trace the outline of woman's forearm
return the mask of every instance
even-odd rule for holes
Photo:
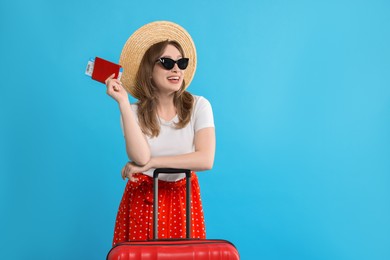
[[[146,165],[150,161],[151,155],[149,146],[145,137],[137,122],[129,102],[123,102],[119,104],[119,108],[122,116],[123,128],[126,146],[126,150],[129,160],[130,160],[141,166]]]
[[[156,157],[151,158],[150,163],[150,168],[171,168],[190,169],[194,171],[203,171],[212,169],[214,160],[214,156],[209,155],[201,152],[194,152],[192,153],[174,156],[170,156]]]

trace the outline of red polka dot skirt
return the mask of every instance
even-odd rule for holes
[[[113,245],[126,241],[135,240],[146,240],[153,239],[153,179],[143,174],[137,174],[138,181],[134,182],[128,181],[117,214],[113,241]],[[159,180],[159,207],[158,234],[160,239],[169,238],[185,238],[186,216],[185,205],[186,207],[186,197],[185,178],[176,182],[168,182]],[[205,238],[205,229],[204,218],[200,194],[200,189],[197,177],[193,172],[191,179],[192,196],[191,215],[192,232],[191,234],[192,238]]]

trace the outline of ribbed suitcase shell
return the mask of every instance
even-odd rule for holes
[[[239,260],[239,255],[235,247],[229,242],[225,240],[211,240],[201,239],[197,240],[193,239],[189,240],[184,240],[169,240],[147,241],[134,241],[121,243],[111,249],[107,257],[107,260],[128,260],[132,259],[153,260],[180,260],[184,259],[189,260]]]
[[[113,247],[107,255],[107,260],[133,260],[137,259],[148,260],[230,260],[240,260],[239,254],[236,248],[233,244],[226,240],[190,239],[190,203],[187,199],[186,212],[186,227],[187,239],[157,239],[158,235],[157,233],[158,229],[157,227],[158,211],[154,212],[153,223],[154,239],[149,241],[131,241],[120,243]],[[190,185],[191,171],[187,169],[183,169],[159,168],[154,171],[153,182],[154,180],[154,208],[158,208],[158,175],[161,173],[186,173],[186,186],[187,192],[186,199],[190,198]]]

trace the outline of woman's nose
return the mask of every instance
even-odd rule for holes
[[[180,71],[180,68],[179,68],[177,63],[175,63],[173,68],[171,70],[172,72],[176,72]]]

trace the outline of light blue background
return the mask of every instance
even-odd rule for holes
[[[208,238],[222,238],[232,241],[238,248],[243,259],[390,259],[390,1],[332,1],[113,1],[80,0],[58,1],[41,0],[29,1],[11,0],[0,3],[1,56],[0,99],[0,246],[2,259],[104,259],[110,248],[115,217],[125,184],[118,174],[126,159],[117,106],[105,93],[105,87],[83,75],[89,57],[97,56],[118,62],[122,47],[132,32],[145,23],[157,20],[172,20],[184,26],[193,36],[198,52],[198,70],[189,90],[210,100],[214,108],[217,136],[217,153],[213,170],[199,174],[206,219]]]

